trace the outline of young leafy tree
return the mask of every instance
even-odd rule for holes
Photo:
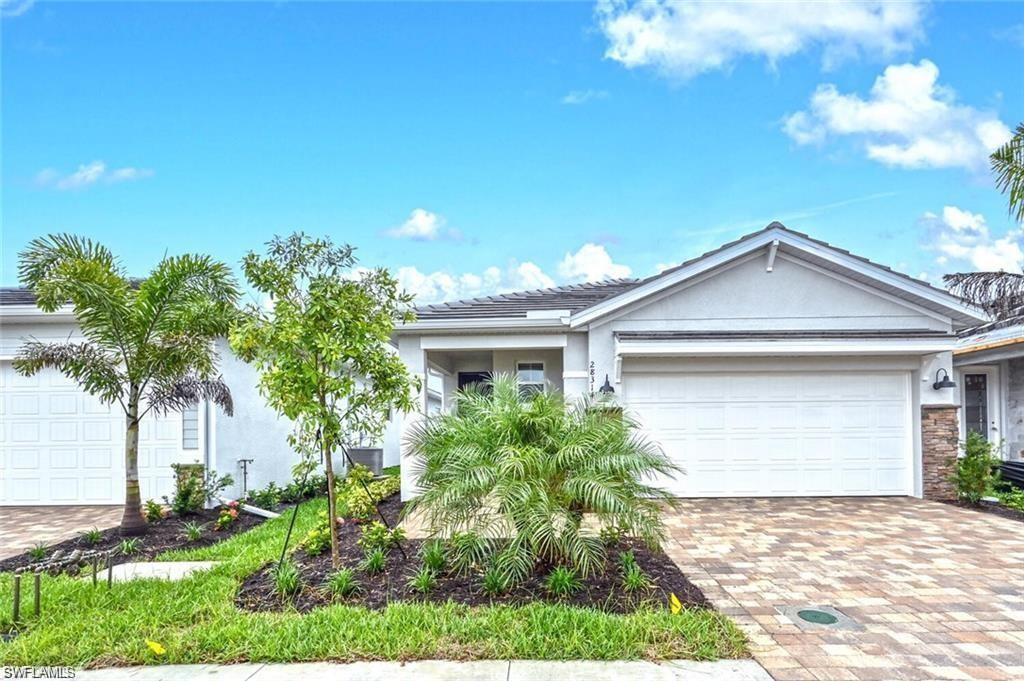
[[[126,418],[125,458],[126,480],[125,506],[120,528],[122,535],[144,535],[147,525],[142,517],[138,472],[139,424],[150,411],[162,413],[183,408],[201,399],[212,400],[230,414],[233,408],[229,390],[217,374],[217,357],[213,340],[227,333],[239,293],[230,268],[206,256],[188,255],[164,258],[144,280],[130,279],[112,253],[102,245],[73,235],[60,234],[34,239],[20,255],[20,281],[34,292],[40,309],[52,313],[70,302],[85,340],[54,343],[29,340],[20,349],[13,364],[16,371],[27,376],[46,368],[57,369],[106,404],[118,403]]]
[[[1024,275],[1002,271],[952,273],[944,277],[944,282],[951,291],[982,308],[997,320],[1001,320],[1024,314]],[[990,155],[991,168],[996,178],[997,187],[1008,196],[1010,214],[1018,221],[1024,221],[1024,123],[1020,123],[1009,141]]]
[[[295,233],[285,238],[276,237],[268,243],[266,256],[250,252],[243,260],[243,270],[251,286],[268,298],[267,306],[249,305],[230,334],[231,346],[241,358],[255,364],[261,372],[260,388],[272,407],[296,423],[290,442],[302,455],[317,454],[322,457],[328,481],[329,518],[336,518],[335,485],[332,455],[364,437],[377,438],[383,433],[390,409],[412,410],[414,389],[419,386],[390,347],[390,337],[396,323],[411,318],[411,297],[400,290],[398,283],[386,270],[356,270],[352,247]],[[332,563],[339,567],[337,525],[330,522]]]

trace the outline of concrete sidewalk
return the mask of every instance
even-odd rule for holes
[[[91,681],[190,681],[197,679],[224,681],[277,681],[285,678],[318,681],[563,681],[567,679],[585,679],[589,681],[618,681],[622,679],[655,681],[771,681],[771,676],[754,660],[726,660],[713,662],[673,661],[659,664],[640,661],[577,661],[563,662],[514,660],[462,662],[445,661],[387,662],[267,664],[207,665],[179,665],[98,669],[78,672],[75,678]]]

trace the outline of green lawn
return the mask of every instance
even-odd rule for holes
[[[724,617],[707,611],[686,611],[674,616],[664,610],[618,615],[550,604],[472,608],[458,605],[396,604],[383,611],[336,605],[309,613],[256,614],[235,610],[233,596],[240,580],[276,556],[287,527],[287,515],[209,548],[165,553],[160,560],[221,560],[223,565],[182,582],[139,581],[94,588],[87,580],[45,577],[42,618],[23,622],[23,632],[9,643],[0,643],[0,665],[58,665],[97,666],[146,663],[194,663],[260,661],[464,659],[709,659],[745,656],[744,636]],[[325,504],[320,500],[302,505],[292,540],[303,536]],[[9,627],[12,590],[11,575],[0,575],[0,629]],[[147,648],[146,638],[160,643],[167,651],[159,658]],[[24,588],[25,608],[31,613],[31,591]]]

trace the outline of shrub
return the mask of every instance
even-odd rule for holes
[[[154,500],[147,500],[144,505],[144,510],[143,514],[147,523],[154,523],[158,522],[164,518],[164,507],[159,503]]]
[[[405,538],[405,532],[401,527],[397,527],[390,529],[380,521],[376,521],[363,527],[361,531],[361,535],[357,543],[364,551],[368,551],[377,548],[387,551],[399,545]]]
[[[140,538],[136,537],[122,539],[119,545],[119,552],[122,554],[127,556],[136,554],[140,551],[142,546]]]
[[[602,542],[606,547],[612,547],[616,546],[621,542],[622,536],[621,531],[617,526],[609,525],[601,528],[599,535]]]
[[[40,561],[44,559],[46,555],[47,549],[46,545],[42,542],[38,542],[28,549],[27,552],[32,562]]]
[[[362,520],[368,519],[375,511],[377,503],[401,490],[399,477],[388,476],[379,480],[373,480],[373,474],[364,466],[356,464],[338,484],[337,491],[337,507],[339,516]]]
[[[545,587],[549,593],[560,598],[568,596],[582,589],[583,585],[575,570],[564,566],[559,566],[550,572],[545,581]]]
[[[283,490],[277,486],[274,482],[270,482],[266,487],[261,490],[251,490],[247,496],[247,502],[261,509],[272,509],[281,503],[281,499]]]
[[[440,540],[430,540],[424,543],[421,548],[421,556],[424,566],[439,575],[445,566],[445,556],[443,544]]]
[[[365,556],[364,560],[361,564],[361,568],[368,574],[375,574],[383,571],[386,565],[386,554],[382,549],[378,548],[367,552]]]
[[[977,432],[970,432],[962,445],[963,455],[957,459],[956,471],[952,477],[959,498],[971,504],[978,504],[982,497],[993,494],[994,485],[999,479],[998,465],[1000,460],[992,454],[993,445]]]
[[[89,530],[82,532],[81,537],[82,541],[88,545],[94,545],[100,542],[103,537],[102,533],[98,528],[94,527]]]
[[[331,537],[327,511],[321,511],[318,515],[318,523],[309,531],[300,544],[307,554],[312,556],[320,555],[329,549],[331,544]]]
[[[638,434],[636,422],[627,414],[601,408],[592,400],[569,403],[557,392],[539,392],[521,397],[515,377],[501,376],[493,380],[491,392],[470,389],[457,395],[455,411],[418,422],[407,436],[414,456],[421,458],[420,494],[407,509],[421,511],[432,532],[438,536],[465,530],[478,536],[511,536],[507,542],[494,541],[468,547],[474,551],[483,548],[484,558],[461,556],[453,541],[452,565],[492,564],[513,583],[522,580],[546,562],[570,566],[584,576],[604,565],[606,547],[599,537],[582,530],[583,514],[592,513],[601,524],[645,541],[652,548],[658,548],[665,534],[660,515],[670,495],[644,481],[679,471],[655,445]]]
[[[234,483],[231,475],[217,476],[215,472],[204,472],[202,468],[198,468],[192,465],[171,464],[175,474],[175,492],[173,498],[163,497],[173,512],[180,517],[198,513],[208,501],[212,501],[219,493]]]
[[[644,591],[650,588],[651,584],[649,579],[636,562],[635,555],[630,550],[619,554],[619,561],[622,587],[628,592]]]
[[[1024,490],[1016,488],[1010,488],[1009,490],[996,494],[1002,504],[1013,509],[1024,512]]]
[[[214,523],[214,531],[221,531],[227,529],[235,523],[239,516],[239,503],[236,501],[230,501],[229,503],[221,507],[218,518]]]
[[[271,570],[271,575],[273,582],[275,592],[280,596],[285,597],[296,594],[300,590],[301,584],[301,577],[297,566],[292,560],[288,559],[274,566]]]
[[[330,575],[328,582],[328,586],[331,592],[339,596],[346,597],[357,593],[360,589],[359,585],[352,570],[345,568],[337,571]]]
[[[192,521],[184,523],[184,534],[187,542],[193,542],[198,541],[201,537],[203,529],[203,525]]]
[[[491,567],[484,572],[482,580],[482,587],[485,593],[491,596],[497,596],[507,591],[509,585],[507,580],[501,572]]]
[[[408,585],[414,590],[422,594],[426,594],[436,586],[436,577],[433,571],[424,567],[408,581]]]

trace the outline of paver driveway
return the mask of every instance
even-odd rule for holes
[[[1024,523],[944,504],[908,498],[685,500],[667,520],[672,538],[666,550],[716,604],[747,631],[755,658],[777,679],[1024,679]],[[808,632],[778,611],[778,607],[832,605],[861,625],[860,632],[818,627]]]
[[[123,508],[119,506],[46,506],[14,507],[0,507],[0,560],[23,552],[38,542],[50,545],[75,536],[93,527],[104,529],[119,524]]]

